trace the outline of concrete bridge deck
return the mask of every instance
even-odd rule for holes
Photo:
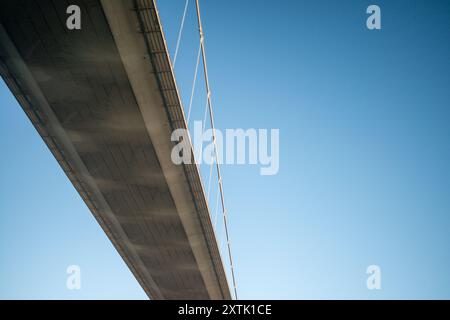
[[[173,144],[169,138],[175,128],[187,128],[155,2],[150,0],[2,0],[0,4],[0,74],[86,204],[150,298],[155,299],[231,299],[226,276],[216,241],[200,176],[196,165],[174,165],[169,157]],[[66,9],[71,3],[81,7],[81,30],[68,30],[66,26]]]

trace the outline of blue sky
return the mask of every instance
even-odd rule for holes
[[[240,298],[282,299],[347,298],[365,299],[450,298],[450,125],[450,3],[446,1],[282,1],[269,5],[248,1],[229,0],[225,1],[201,1],[217,128],[280,128],[280,172],[274,176],[260,176],[258,166],[224,166],[223,174]],[[0,262],[0,298],[122,299],[145,299],[145,295],[80,198],[5,85],[0,83]],[[175,71],[184,102],[188,103],[198,43],[194,6],[191,2]],[[159,1],[160,12],[170,51],[174,51],[184,0]],[[371,4],[379,4],[382,16],[382,30],[370,31],[366,28],[366,8]],[[66,290],[66,267],[72,264],[80,265],[82,274],[82,290]],[[366,267],[379,264],[382,274],[382,290],[366,289]],[[200,93],[195,100],[193,119],[203,118],[204,99]]]

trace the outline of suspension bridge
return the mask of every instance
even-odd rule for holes
[[[214,120],[203,30],[199,2],[186,0],[174,57],[170,58],[155,0],[75,0],[70,2],[63,0],[2,0],[0,4],[0,73],[3,79],[89,209],[150,299],[238,299],[228,228],[222,176],[219,163],[210,168],[206,194],[199,167],[195,163],[176,165],[171,160],[172,143],[170,134],[177,129],[187,129],[197,75],[202,65],[207,100],[206,104],[210,127],[214,130]],[[177,86],[173,67],[176,61],[187,10],[195,5],[199,34],[199,49],[191,97],[186,116]],[[68,30],[66,23],[68,5],[77,5],[81,10],[81,30]],[[226,243],[225,250],[221,250],[211,207],[219,208]],[[210,183],[217,183],[217,204],[212,204],[209,200]]]

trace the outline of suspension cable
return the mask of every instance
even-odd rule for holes
[[[214,230],[217,234],[217,225],[219,213],[218,211],[219,207],[219,190],[217,190],[216,193],[215,207],[214,214]]]
[[[210,167],[209,176],[208,187],[207,198],[208,204],[210,199],[211,185],[212,176],[213,166],[213,162],[211,162]],[[214,161],[214,157],[212,160]]]
[[[189,124],[191,112],[195,90],[197,78],[199,64],[200,60],[201,50],[201,44],[199,43],[196,65],[195,69],[194,76],[189,103],[188,114],[187,119],[187,123]]]
[[[178,35],[178,37],[175,52],[173,62],[173,67],[175,67],[176,62],[180,44],[182,34],[184,26],[186,16],[189,2],[189,0],[186,0],[186,1],[183,14],[181,23]]]
[[[223,214],[223,219],[226,236],[228,252],[232,278],[234,290],[235,298],[238,299],[237,293],[237,289],[232,256],[231,251],[231,247],[230,238],[228,230],[227,217],[227,213],[225,205],[223,186],[220,167],[218,154],[216,140],[216,139],[213,110],[212,106],[211,97],[211,93],[209,84],[205,50],[204,41],[204,36],[201,19],[199,3],[199,0],[196,0],[196,7],[201,49],[202,53],[203,68],[207,95],[207,99],[210,117],[210,123],[212,131],[216,163],[216,168],[218,180],[220,194]]]

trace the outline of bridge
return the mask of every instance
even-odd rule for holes
[[[232,295],[210,216],[210,211],[198,167],[194,164],[175,165],[171,160],[171,152],[174,143],[170,139],[173,129],[188,128],[155,1],[149,0],[53,0],[1,0],[0,5],[0,74],[32,123],[110,240],[150,299],[231,299]],[[66,23],[68,5],[77,5],[81,10],[81,30],[68,30]]]

